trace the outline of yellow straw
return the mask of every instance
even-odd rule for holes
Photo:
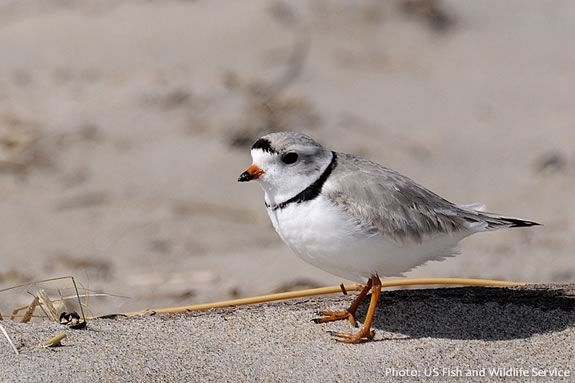
[[[266,295],[239,299],[215,302],[195,305],[155,309],[147,309],[139,311],[124,313],[129,317],[153,313],[178,313],[207,310],[217,308],[222,308],[262,303],[275,301],[337,293],[342,291],[342,286],[331,286],[320,288],[310,289]],[[520,282],[459,278],[415,278],[413,279],[405,279],[382,282],[383,287],[413,286],[416,285],[448,285],[471,286],[505,287],[524,286],[528,283]],[[364,285],[358,284],[342,285],[346,291],[358,291],[362,289]]]

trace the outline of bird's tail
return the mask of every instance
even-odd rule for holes
[[[524,227],[538,226],[542,224],[536,222],[517,218],[503,217],[493,217],[497,221],[492,224],[488,221],[488,230],[492,225],[494,229],[504,226],[509,228]]]
[[[469,222],[470,226],[480,231],[487,230],[495,230],[503,228],[510,228],[525,227],[538,226],[542,224],[532,221],[518,218],[506,217],[494,213],[484,212],[485,206],[478,204],[472,204],[468,205],[462,205],[459,207],[469,214],[465,214],[465,219]]]

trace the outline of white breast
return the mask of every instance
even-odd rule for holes
[[[454,255],[454,247],[465,235],[443,235],[425,240],[421,243],[398,243],[385,238],[381,235],[370,235],[362,231],[360,226],[350,217],[320,194],[315,200],[291,204],[281,209],[273,210],[268,207],[268,213],[275,229],[286,244],[303,260],[332,274],[348,279],[363,282],[372,275],[387,276],[399,276],[413,268],[430,260],[435,260]]]
[[[340,250],[345,242],[351,240],[353,236],[358,234],[357,229],[354,224],[350,221],[326,200],[322,195],[314,200],[300,203],[294,203],[277,210],[268,209],[268,213],[277,232],[293,251],[302,257],[306,256],[313,258],[326,254],[331,254]]]

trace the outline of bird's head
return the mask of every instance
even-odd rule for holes
[[[332,153],[324,148],[311,138],[304,134],[293,132],[279,132],[266,135],[258,139],[251,148],[252,164],[247,170],[240,175],[238,181],[243,182],[257,180],[261,185],[272,203],[282,202],[296,195],[318,179],[331,161]]]

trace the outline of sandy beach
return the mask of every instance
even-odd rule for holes
[[[22,284],[21,288],[0,292],[0,314],[6,318],[17,306],[31,303],[30,289],[44,288],[54,296],[72,294],[69,281],[31,286],[29,282],[72,275],[79,284],[88,311],[94,315],[214,301],[345,282],[298,260],[281,241],[268,220],[259,186],[235,182],[250,163],[249,145],[268,131],[295,130],[309,134],[331,149],[363,156],[397,170],[457,204],[484,202],[487,210],[541,222],[543,227],[487,233],[463,241],[460,256],[423,265],[406,274],[412,277],[472,277],[554,284],[571,283],[575,280],[575,145],[574,112],[575,50],[569,48],[575,29],[575,3],[568,1],[543,2],[518,0],[469,2],[416,0],[372,1],[178,1],[0,0],[0,290]],[[544,353],[545,358],[567,361],[563,348],[573,336],[571,326],[538,338],[542,343],[531,349],[532,335],[492,343],[474,339],[437,339],[432,332],[412,342],[378,342],[360,349],[362,357],[401,359],[404,352],[443,350],[473,350],[502,362],[514,359],[513,347],[521,347],[525,361]],[[229,314],[219,313],[188,317],[94,322],[93,330],[71,338],[71,342],[83,342],[110,331],[127,334],[139,325],[159,340],[164,325],[189,364],[202,352],[215,358],[223,352],[223,339],[213,343],[189,342],[223,335],[205,333]],[[248,331],[248,322],[261,311],[275,317],[265,340],[301,332],[299,345],[318,352],[327,365],[351,357],[347,348],[337,348],[322,331],[315,334],[313,348],[305,336],[319,329],[294,319],[336,299],[295,305],[279,304],[242,312],[231,353],[245,341],[254,343],[265,334]],[[76,365],[73,381],[84,379],[89,363],[99,357],[88,348],[72,347],[32,354],[16,360],[1,346],[6,374],[14,374],[15,360],[38,374],[39,359],[48,367],[62,356]],[[10,331],[22,332],[22,338],[47,335],[59,326],[37,321],[28,326],[3,321]],[[126,353],[120,364],[128,365],[129,353],[144,352],[144,340],[132,350],[116,343],[106,346]],[[272,354],[262,364],[278,363],[281,354]],[[239,370],[230,379],[248,377],[248,370]],[[78,360],[69,357],[80,350],[88,353]],[[167,342],[159,352],[169,358]],[[499,308],[495,302],[479,310]],[[341,380],[356,380],[344,373]],[[304,349],[287,349],[295,355]],[[214,381],[225,376],[208,375]]]
[[[103,319],[91,321],[86,330],[71,330],[58,348],[37,348],[42,342],[66,328],[56,324],[7,324],[7,329],[20,349],[21,355],[14,355],[9,347],[0,347],[0,358],[3,382],[104,382],[115,381],[138,382],[166,382],[275,381],[292,382],[361,381],[372,380],[386,382],[444,381],[573,382],[575,352],[574,348],[575,292],[573,285],[533,286],[526,289],[483,288],[459,288],[384,292],[374,326],[377,332],[374,342],[358,345],[335,343],[328,331],[351,331],[349,323],[313,324],[317,311],[347,306],[352,297],[325,297],[179,315],[121,319]],[[368,305],[363,305],[359,311],[363,316]]]

